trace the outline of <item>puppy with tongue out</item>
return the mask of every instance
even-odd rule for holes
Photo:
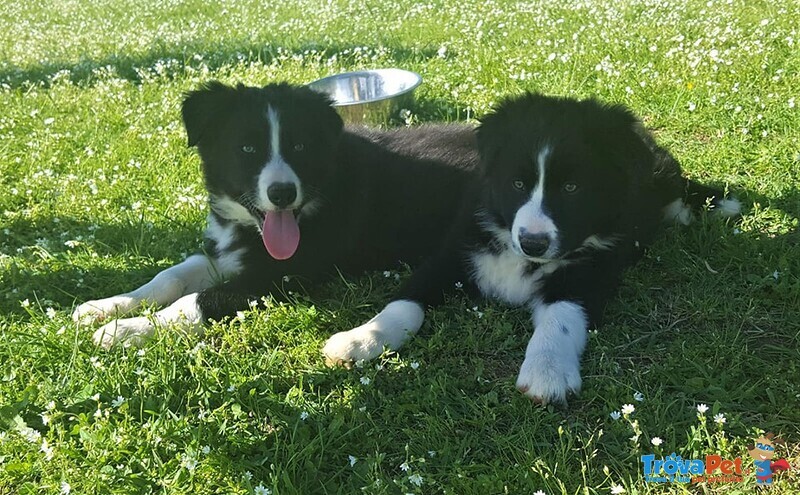
[[[266,213],[262,227],[262,241],[268,253],[274,258],[278,260],[286,260],[293,256],[299,246],[300,234],[298,223],[292,210],[283,210],[279,211],[269,211]]]

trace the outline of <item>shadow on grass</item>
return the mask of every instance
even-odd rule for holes
[[[67,71],[66,75],[74,84],[91,85],[99,78],[98,72],[110,68],[117,77],[140,83],[144,74],[154,74],[161,72],[171,76],[185,72],[187,68],[198,69],[202,66],[214,71],[222,67],[244,62],[259,62],[267,64],[281,56],[302,56],[311,51],[316,57],[327,58],[336,55],[339,63],[346,65],[356,65],[348,61],[349,57],[355,59],[355,53],[379,49],[388,52],[388,56],[400,67],[421,63],[437,56],[437,48],[412,49],[391,44],[366,48],[362,45],[342,43],[318,43],[308,42],[290,46],[280,46],[266,41],[262,44],[254,44],[252,40],[241,39],[214,47],[199,43],[180,46],[157,46],[145,53],[129,54],[113,54],[101,59],[84,58],[79,60],[55,61],[31,67],[5,66],[0,72],[0,82],[4,82],[14,89],[33,83],[49,86],[55,75]]]

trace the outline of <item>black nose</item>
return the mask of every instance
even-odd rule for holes
[[[549,237],[547,234],[539,233],[531,233],[522,227],[519,232],[518,238],[521,249],[527,255],[533,257],[541,257],[547,250],[550,243]]]
[[[295,184],[287,182],[281,182],[279,183],[274,183],[268,187],[267,192],[268,199],[276,206],[280,208],[284,208],[294,202],[297,196],[297,192]]]

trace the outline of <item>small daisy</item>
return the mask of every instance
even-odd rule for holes
[[[53,319],[56,317],[56,313],[57,314],[55,309],[51,307],[48,307],[46,310],[46,315],[49,319]]]
[[[619,420],[621,416],[621,413],[618,411],[614,411],[610,413],[610,415],[611,419],[617,421],[615,420]]]
[[[423,484],[423,478],[418,474],[414,474],[408,477],[409,482],[419,487]]]
[[[624,404],[621,409],[622,413],[626,415],[632,414],[635,410],[635,409],[634,405],[630,404]]]
[[[663,440],[659,437],[656,436],[651,439],[651,444],[655,446],[660,446],[663,442]]]
[[[708,410],[709,409],[707,405],[703,403],[700,404],[696,407],[698,414],[705,414]]]
[[[636,391],[633,396],[635,401],[640,402],[644,401],[644,395],[640,392]]]
[[[348,457],[349,463],[351,467],[354,466],[358,459],[354,456],[350,455]]]
[[[117,396],[116,399],[115,399],[111,401],[111,405],[116,408],[120,407],[120,406],[126,402],[125,398],[121,396]]]
[[[200,450],[202,454],[207,455],[210,453],[210,447],[208,446],[203,446]]]
[[[269,495],[272,493],[271,490],[263,486],[263,484],[260,484],[254,488],[254,494],[257,495]]]
[[[371,379],[368,377],[365,376],[360,378],[360,382],[365,386],[370,384],[371,383]]]
[[[410,468],[408,462],[404,462],[399,466],[402,471],[407,472]]]
[[[455,282],[455,288],[458,289],[462,289],[463,287],[463,283],[459,281]]]
[[[714,422],[715,422],[720,425],[725,424],[727,420],[724,414],[723,413],[719,413],[714,416]]]
[[[309,417],[309,413],[305,411],[302,411],[300,415],[300,419],[304,421]]]
[[[60,493],[63,495],[69,495],[71,491],[71,487],[70,484],[64,481],[65,482],[61,482],[60,487]]]
[[[45,459],[49,461],[52,460],[54,453],[54,449],[48,445],[48,443],[46,439],[42,441],[42,445],[41,443],[40,451],[44,453],[45,455]]]
[[[625,490],[622,486],[618,485],[612,485],[610,492],[612,494],[620,494],[625,492]]]
[[[29,299],[25,299],[20,303],[23,308],[27,308],[30,307],[30,303]]]
[[[544,491],[540,490],[536,491],[533,495],[546,495]]]
[[[418,362],[414,361],[410,363],[410,367],[415,370],[417,370],[419,367],[420,366]]]

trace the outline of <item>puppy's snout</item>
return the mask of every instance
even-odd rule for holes
[[[550,245],[550,240],[548,235],[543,233],[532,233],[523,228],[521,228],[518,235],[518,239],[521,249],[527,256],[534,257],[541,257],[548,249]]]
[[[268,198],[273,204],[279,208],[284,208],[293,203],[297,197],[297,189],[294,183],[288,182],[280,182],[278,183],[274,183],[267,188],[267,194]]]

